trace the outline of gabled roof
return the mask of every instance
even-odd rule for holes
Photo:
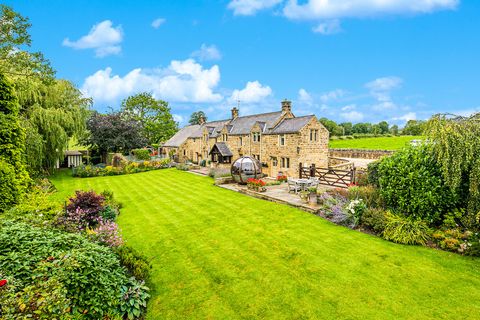
[[[264,128],[268,129],[275,125],[275,123],[279,120],[282,115],[282,111],[275,112],[246,116],[238,117],[232,120],[229,124],[233,126],[229,133],[233,135],[240,135],[249,134],[251,129],[256,122],[261,122],[265,123]]]
[[[199,125],[191,125],[185,127],[180,130],[171,138],[165,142],[162,146],[165,147],[179,147],[183,143],[197,131],[202,127]]]
[[[233,154],[230,150],[225,142],[219,142],[215,143],[210,152],[210,154],[216,150],[224,157],[233,156]]]
[[[279,123],[276,127],[268,132],[265,133],[267,134],[276,134],[295,133],[299,131],[308,124],[313,117],[316,117],[313,115],[307,115],[309,116],[304,116],[300,117],[292,118],[285,119]]]

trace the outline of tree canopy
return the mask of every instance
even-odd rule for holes
[[[197,112],[193,112],[190,117],[189,122],[190,125],[194,125],[201,124],[203,120],[204,121],[207,121],[207,117],[205,113],[202,111],[195,111]]]
[[[38,79],[32,78],[28,79],[18,78],[16,84],[19,99],[21,106],[21,115],[23,119],[23,126],[26,130],[27,138],[26,158],[29,171],[33,173],[44,170],[51,171],[54,167],[58,159],[62,159],[70,138],[75,137],[81,138],[86,129],[85,125],[89,109],[92,103],[91,99],[84,98],[82,94],[71,82],[64,80],[56,80],[46,83]]]
[[[51,67],[49,61],[45,58],[41,52],[31,52],[27,50],[31,47],[31,38],[28,30],[31,25],[27,19],[16,12],[11,8],[5,5],[0,5],[0,72],[9,76],[38,77],[44,80],[52,80],[55,72]]]
[[[86,141],[88,144],[97,149],[102,156],[104,161],[107,153],[110,152],[122,152],[129,151],[136,148],[144,147],[147,142],[145,138],[142,134],[143,129],[140,122],[131,118],[127,118],[122,112],[115,112],[107,114],[101,114],[97,112],[93,112],[87,122],[87,127],[90,133]]]
[[[427,124],[425,133],[433,148],[444,178],[447,185],[460,195],[460,199],[464,202],[462,205],[468,208],[472,216],[476,215],[480,213],[480,158],[478,154],[480,147],[480,112],[468,117],[463,117],[447,115],[436,115],[431,118]],[[476,219],[480,219],[478,215]]]
[[[143,135],[150,144],[160,143],[166,141],[178,131],[178,125],[174,120],[167,102],[162,100],[155,99],[151,93],[143,92],[131,96],[123,100],[121,104],[122,113],[125,117],[137,121],[141,124]]]
[[[18,202],[29,180],[24,164],[25,134],[22,128],[18,117],[19,109],[19,105],[13,86],[10,82],[4,75],[0,73],[0,212],[8,208]]]

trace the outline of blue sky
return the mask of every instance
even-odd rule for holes
[[[176,118],[184,125],[192,111],[205,110],[210,120],[228,117],[231,109],[240,99],[240,114],[280,110],[280,101],[285,98],[292,100],[295,115],[313,114],[339,121],[386,121],[403,125],[407,119],[424,119],[437,112],[466,114],[480,109],[480,2],[472,0],[330,0],[286,1],[278,0],[188,1],[38,1],[16,0],[4,2],[31,19],[32,27],[33,49],[43,51],[58,72],[58,76],[72,81],[95,101],[94,108],[105,112],[109,106],[118,109],[121,99],[140,91],[150,91],[158,98],[168,101]]]

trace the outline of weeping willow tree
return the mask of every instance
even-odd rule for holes
[[[44,171],[52,171],[58,160],[62,159],[70,138],[82,136],[86,129],[86,120],[92,100],[83,97],[82,93],[70,82],[65,80],[57,80],[48,83],[30,78],[17,78],[15,82],[23,119],[23,126],[27,134],[26,155],[26,161],[29,171],[34,174]]]
[[[468,117],[455,116],[448,114],[442,114],[436,115],[429,120],[426,131],[426,136],[432,143],[436,158],[442,172],[446,184],[459,195],[462,200],[462,205],[467,208],[472,217],[476,216],[478,221],[480,207],[480,112]]]

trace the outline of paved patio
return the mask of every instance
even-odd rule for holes
[[[258,198],[270,201],[289,205],[300,209],[306,211],[310,212],[315,213],[319,210],[320,206],[318,204],[314,204],[306,203],[301,200],[299,195],[292,192],[288,193],[288,188],[286,183],[282,183],[281,185],[266,186],[267,191],[263,192],[258,192],[251,190],[247,189],[247,185],[231,184],[227,184],[217,185],[220,187],[252,196]],[[322,186],[318,186],[318,192],[321,193],[327,190],[330,187]]]

